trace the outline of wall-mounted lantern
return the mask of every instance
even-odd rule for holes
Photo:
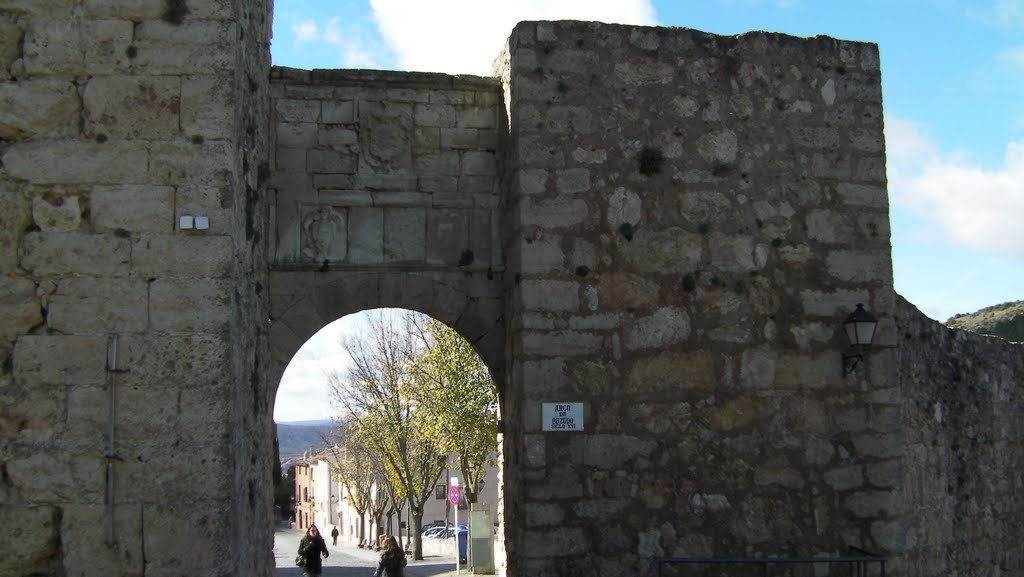
[[[872,314],[864,309],[862,304],[858,303],[855,310],[845,319],[843,326],[851,347],[852,352],[842,356],[844,378],[853,371],[858,364],[864,359],[863,354],[872,345],[878,321]]]

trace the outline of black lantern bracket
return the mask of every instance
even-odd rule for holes
[[[858,303],[854,311],[847,316],[843,323],[843,328],[851,347],[851,351],[842,355],[842,372],[844,379],[855,370],[857,366],[864,361],[864,353],[872,346],[878,322],[875,316],[864,309],[863,304]]]

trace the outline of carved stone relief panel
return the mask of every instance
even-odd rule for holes
[[[347,254],[347,215],[345,209],[331,206],[308,206],[303,208],[301,236],[301,255],[304,260],[340,262],[344,260]]]

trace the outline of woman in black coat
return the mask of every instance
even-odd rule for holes
[[[305,576],[318,576],[322,574],[322,564],[321,555],[323,559],[328,558],[329,554],[324,540],[320,535],[317,527],[314,525],[309,527],[306,534],[300,542],[298,550],[298,555],[304,559],[303,570]]]
[[[381,555],[378,567],[374,574],[374,577],[403,577],[404,573],[403,569],[407,563],[406,557],[404,552],[399,546],[394,536],[389,536],[385,542],[384,552]]]

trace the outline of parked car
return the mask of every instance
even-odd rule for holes
[[[446,527],[432,527],[423,532],[422,536],[426,538],[444,538],[446,531]]]

